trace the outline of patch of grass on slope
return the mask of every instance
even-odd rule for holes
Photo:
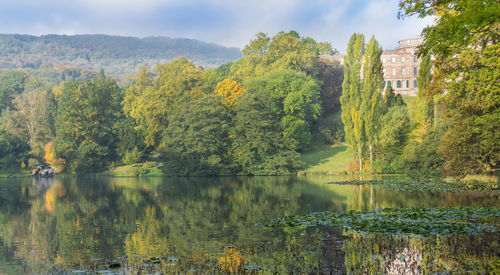
[[[299,175],[331,175],[346,174],[349,168],[349,163],[354,160],[352,150],[350,146],[346,144],[337,144],[333,145],[323,145],[315,147],[309,151],[302,154],[300,160],[305,163],[304,169],[298,172]]]
[[[129,165],[118,166],[111,169],[103,173],[112,176],[123,176],[127,177],[132,176],[161,176],[162,174],[160,169],[160,165],[156,162],[146,162],[142,163],[138,163]]]

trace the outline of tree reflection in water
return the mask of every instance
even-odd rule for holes
[[[415,273],[454,272],[482,270],[491,273],[498,273],[499,234],[433,236],[429,237],[381,235],[344,235],[341,228],[321,227],[267,228],[255,225],[274,217],[309,213],[314,211],[365,210],[381,207],[405,207],[412,206],[429,207],[485,205],[498,207],[498,192],[468,193],[410,192],[375,189],[371,186],[337,186],[321,184],[307,178],[279,177],[174,179],[156,178],[120,178],[89,177],[85,178],[58,178],[40,181],[29,179],[0,179],[0,273],[11,274],[34,273],[53,273],[82,270],[93,272],[108,270],[135,273],[150,273],[156,271],[184,273],[188,272],[217,273],[226,271],[272,273],[322,273],[326,274],[363,273]],[[329,179],[315,179],[326,183]]]

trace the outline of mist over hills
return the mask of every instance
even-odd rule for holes
[[[241,51],[237,48],[230,48],[211,43],[207,43],[193,39],[158,37],[151,37],[141,38],[106,35],[48,35],[38,36],[15,34],[0,34],[0,69],[32,68],[36,69],[44,67],[52,68],[59,65],[79,66],[90,70],[98,70],[102,68],[108,73],[123,76],[131,76],[145,63],[150,65],[170,61],[179,56],[184,56],[193,62],[198,66],[202,66],[206,68],[213,67],[241,58]]]

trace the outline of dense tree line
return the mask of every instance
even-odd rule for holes
[[[436,23],[423,31],[424,43],[419,49],[421,65],[418,75],[418,93],[414,107],[408,108],[400,95],[395,95],[390,87],[384,88],[380,46],[373,36],[366,44],[363,34],[354,34],[349,41],[343,66],[327,61],[321,55],[335,53],[330,44],[317,42],[294,31],[280,32],[272,37],[260,32],[243,50],[241,59],[227,63],[215,69],[202,69],[183,57],[158,65],[152,70],[146,65],[125,82],[120,83],[101,74],[89,74],[69,67],[56,73],[27,71],[8,71],[0,74],[0,166],[30,166],[37,162],[46,162],[70,173],[103,170],[110,166],[156,160],[162,162],[164,173],[171,175],[214,175],[237,174],[252,175],[291,174],[300,167],[299,155],[314,144],[339,142],[344,138],[353,148],[356,170],[383,173],[400,173],[428,176],[445,174],[462,177],[468,174],[498,172],[500,158],[499,67],[498,25],[500,4],[496,1],[449,0],[445,1],[409,0],[400,2],[401,16],[436,16]],[[43,75],[60,81],[45,82]]]
[[[312,145],[314,139],[323,139],[331,142],[338,141],[326,135],[328,128],[319,124],[323,118],[339,115],[342,69],[337,64],[321,59],[320,55],[334,53],[329,43],[321,43],[292,31],[287,33],[281,32],[270,38],[261,32],[243,49],[243,58],[215,69],[202,69],[183,57],[158,65],[153,71],[144,65],[136,75],[121,83],[105,76],[102,70],[99,76],[87,77],[69,77],[55,83],[32,84],[42,79],[27,71],[11,71],[1,75],[2,106],[1,141],[8,144],[2,166],[30,166],[37,162],[50,164],[69,173],[78,173],[104,170],[113,165],[130,164],[153,159],[162,162],[164,173],[171,175],[275,174],[290,174],[300,167],[299,154]],[[336,124],[333,131],[340,131]]]
[[[400,2],[401,17],[416,15],[423,17],[430,15],[437,17],[434,25],[425,28],[422,34],[424,41],[417,51],[422,60],[418,78],[418,92],[415,109],[410,113],[400,97],[394,97],[389,88],[384,95],[380,61],[381,50],[373,38],[365,48],[363,34],[354,34],[349,42],[345,62],[342,102],[342,120],[345,125],[346,141],[353,146],[360,170],[371,170],[377,172],[398,172],[423,176],[435,176],[443,174],[461,177],[471,174],[498,172],[500,165],[500,114],[499,57],[500,49],[499,45],[500,3],[496,1],[451,0],[442,1],[425,0],[408,0]]]
[[[402,145],[406,142],[409,120],[406,106],[400,94],[396,96],[389,86],[384,92],[384,84],[381,59],[382,49],[373,36],[365,47],[363,34],[353,34],[348,44],[347,52],[344,63],[344,80],[342,84],[343,92],[341,99],[342,111],[342,119],[345,129],[346,141],[353,146],[359,170],[372,170],[385,165],[391,158],[399,155]]]
[[[424,123],[420,128],[425,130],[421,141],[417,141],[409,151],[414,151],[415,159],[411,159],[410,154],[403,154],[403,166],[422,168],[427,171],[435,171],[441,169],[445,174],[462,177],[468,174],[493,173],[500,168],[500,91],[499,76],[500,48],[498,44],[500,37],[500,2],[492,0],[480,1],[464,0],[430,1],[426,0],[401,1],[401,16],[421,16],[432,15],[437,17],[436,24],[423,29],[424,44],[419,48],[419,54],[434,67],[433,77],[428,76],[429,66],[422,67],[420,76],[419,103],[421,110],[421,123],[425,117],[433,127],[426,127],[429,123]],[[431,54],[433,61],[426,60]],[[417,172],[410,168],[407,172]],[[404,159],[410,159],[410,163]]]

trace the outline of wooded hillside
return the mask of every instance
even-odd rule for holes
[[[14,34],[0,34],[0,69],[53,67],[60,64],[78,66],[97,71],[102,68],[108,73],[122,76],[133,75],[142,64],[147,63],[151,65],[170,61],[179,56],[183,56],[194,62],[196,66],[213,67],[241,58],[240,50],[236,48],[228,48],[220,45],[207,43],[192,39],[171,38],[163,37],[150,37],[142,38],[101,35],[76,35],[72,36],[60,35],[51,35],[37,36]]]

